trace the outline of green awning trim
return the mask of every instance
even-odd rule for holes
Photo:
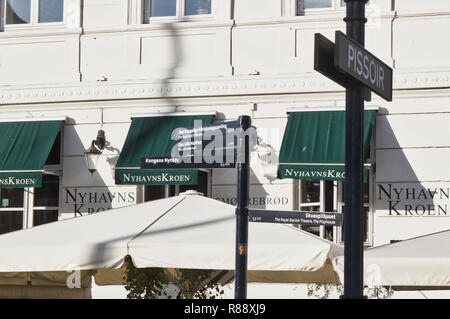
[[[115,168],[115,183],[119,185],[127,184],[130,185],[193,185],[197,184],[198,169],[194,169],[152,170],[140,169],[141,157],[153,157],[170,155],[176,141],[171,139],[172,133],[176,128],[189,128],[194,127],[194,120],[202,120],[202,126],[212,123],[212,115],[196,115],[194,116],[177,116],[143,117],[133,118],[125,143]]]
[[[345,111],[311,111],[309,112],[298,112],[290,113],[281,148],[279,159],[279,167],[278,172],[279,178],[284,179],[290,178],[294,179],[325,180],[345,181]],[[375,110],[369,110],[364,112],[364,151],[363,158],[366,163],[369,156],[370,143],[376,112]],[[368,179],[367,169],[365,169],[364,178]]]
[[[35,121],[13,122],[4,122],[0,123],[0,188],[40,187],[42,183],[42,174],[44,166],[62,123],[62,120],[56,121]]]
[[[147,170],[143,169],[139,170],[129,169],[120,169],[115,172],[116,184],[129,185],[193,185],[197,184],[197,180],[198,174],[197,170],[180,170],[176,169],[172,170]]]

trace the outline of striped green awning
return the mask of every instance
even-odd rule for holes
[[[177,116],[163,116],[141,117],[132,118],[132,122],[123,148],[115,168],[115,180],[116,184],[140,185],[193,185],[197,184],[198,169],[168,169],[160,170],[140,169],[141,157],[154,157],[170,155],[176,141],[171,139],[173,131],[179,128],[189,128],[194,127],[194,120],[202,120],[202,126],[211,123],[213,115],[181,115]]]
[[[278,174],[281,179],[291,178],[296,179],[321,180],[329,180],[344,181],[345,177],[345,111],[309,111],[307,112],[298,112],[290,113],[280,152]],[[376,112],[375,110],[368,110],[364,112],[364,151],[363,158],[366,163],[369,156],[370,143]],[[365,170],[365,178],[367,178],[367,170]]]
[[[1,122],[0,125],[0,188],[40,187],[42,183],[42,175],[44,166],[63,120],[55,120],[53,121],[23,121]]]

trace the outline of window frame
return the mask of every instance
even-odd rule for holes
[[[341,0],[331,0],[331,5],[330,7],[320,8],[304,8],[303,15],[307,13],[315,13],[328,12],[340,10],[344,10],[346,7],[342,5],[341,4]],[[300,11],[299,10],[299,3],[306,0],[297,0],[296,5],[296,9],[297,15],[302,15]]]
[[[304,212],[306,207],[313,207],[318,208],[318,211],[322,212],[326,212],[325,205],[325,189],[326,185],[324,180],[311,180],[320,183],[319,202],[303,203],[301,202],[302,194],[302,185],[305,180],[297,180],[299,182],[294,184],[296,194],[298,194],[298,201],[296,204],[296,209]],[[372,172],[369,172],[368,189],[369,201],[364,203],[364,208],[368,208],[367,233],[367,238],[363,245],[367,246],[371,246],[373,243],[374,197],[373,190],[374,180]],[[343,182],[337,181],[333,181],[333,211],[343,215],[343,208],[345,205],[345,200],[342,195],[344,186]],[[333,242],[340,244],[344,244],[343,232],[341,226],[333,226]],[[317,226],[319,229],[319,237],[325,238],[326,236],[325,226]],[[297,226],[302,229],[301,225]]]
[[[367,225],[366,233],[367,239],[363,242],[364,246],[368,246],[368,247],[373,245],[374,213],[375,209],[373,188],[374,190],[374,179],[372,169],[369,169],[368,192],[369,197],[368,202],[363,202],[363,209],[368,208],[368,212]],[[343,228],[340,226],[335,226],[333,232],[333,241],[339,244],[344,245],[344,239]],[[338,203],[337,212],[342,214],[343,218],[343,209],[345,206],[345,200],[342,195],[343,191],[343,184],[338,191]]]
[[[185,0],[176,0],[176,15],[172,16],[165,16],[155,17],[147,16],[146,7],[145,3],[148,2],[149,4],[151,0],[142,0],[137,2],[140,7],[137,11],[141,13],[141,24],[150,24],[154,22],[164,22],[187,21],[197,21],[210,20],[215,18],[215,0],[211,0],[211,14],[185,15]]]
[[[33,29],[53,28],[58,27],[64,27],[66,24],[66,13],[65,15],[66,7],[66,0],[63,0],[63,8],[62,21],[48,22],[39,22],[39,0],[30,0],[30,23],[18,24],[6,24],[6,4],[7,0],[1,0],[1,10],[2,14],[1,23],[5,32],[9,30],[15,31]]]
[[[295,7],[296,5],[296,16],[300,16],[304,15],[308,13],[312,14],[319,13],[327,13],[331,12],[338,11],[346,10],[346,5],[341,3],[344,0],[331,0],[331,5],[330,7],[322,8],[304,8],[303,12],[300,12],[299,7],[300,2],[304,1],[306,0],[296,0]],[[368,0],[366,4],[366,6],[370,5],[372,0]]]

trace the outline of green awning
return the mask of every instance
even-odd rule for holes
[[[44,166],[59,130],[61,126],[62,120],[47,121],[28,121],[0,122],[0,188],[40,187],[42,183],[42,174]]]
[[[160,170],[140,169],[141,157],[155,157],[169,155],[176,141],[171,139],[172,133],[176,128],[189,128],[194,127],[194,120],[201,120],[203,125],[211,124],[213,115],[181,115],[177,116],[163,116],[141,117],[132,118],[132,122],[123,148],[115,168],[115,180],[116,184],[138,185],[193,185],[197,184],[198,169],[168,169]]]
[[[345,177],[345,111],[309,111],[307,112],[294,112],[289,114],[287,126],[284,135],[279,158],[279,167],[278,172],[279,178],[284,179],[288,178],[297,179],[320,180],[329,180],[344,181]],[[376,112],[375,110],[368,110],[364,112],[364,151],[363,158],[366,163],[369,156],[370,143]],[[365,170],[365,178],[367,178],[367,170]]]

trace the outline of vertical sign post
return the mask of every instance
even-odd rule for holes
[[[363,253],[364,225],[363,210],[364,206],[363,197],[363,148],[364,116],[364,99],[370,101],[370,91],[374,92],[387,101],[392,101],[392,93],[393,71],[390,67],[364,48],[364,28],[367,21],[365,17],[365,5],[368,0],[345,0],[346,4],[346,35],[337,30],[335,36],[336,45],[318,33],[315,37],[314,69],[346,88],[345,141],[345,182],[344,243],[344,294],[340,297],[348,299],[363,299]]]
[[[239,139],[238,143],[237,156],[238,161],[237,166],[237,197],[236,220],[236,254],[235,277],[235,299],[247,299],[247,280],[248,234],[248,211],[249,189],[249,138],[245,134],[251,125],[251,120],[250,116],[240,116],[238,120],[238,125]]]
[[[346,88],[346,107],[345,148],[345,200],[344,223],[344,263],[345,267],[344,274],[344,293],[342,298],[349,299],[364,299],[363,292],[363,174],[363,129],[364,105],[363,94],[364,86],[359,83],[355,82]],[[365,17],[365,4],[368,0],[345,0],[346,4],[346,15],[345,19],[347,36],[359,44],[364,48],[364,30],[367,19]]]

